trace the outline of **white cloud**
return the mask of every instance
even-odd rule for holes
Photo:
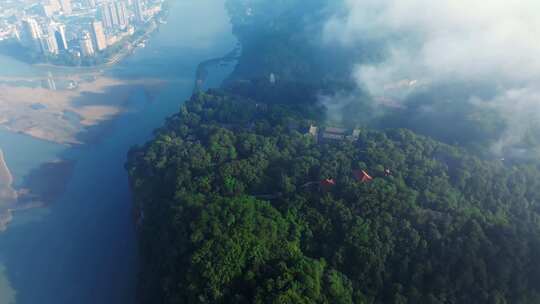
[[[531,116],[529,112],[540,113],[540,1],[534,0],[344,0],[345,6],[341,14],[336,15],[327,22],[324,32],[325,40],[353,47],[358,42],[376,39],[385,41],[388,52],[382,62],[357,65],[353,77],[374,96],[385,95],[389,85],[405,80],[417,80],[421,83],[444,83],[450,81],[490,84],[500,95],[486,103],[501,109],[510,126],[514,126],[515,132],[521,132],[524,117],[540,120],[540,114]]]

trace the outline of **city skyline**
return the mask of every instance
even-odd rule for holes
[[[42,0],[5,10],[0,5],[0,9],[6,12],[4,16],[0,13],[0,41],[11,39],[18,42],[23,49],[30,53],[48,57],[68,56],[68,58],[76,58],[93,57],[103,52],[111,46],[116,44],[133,35],[138,29],[143,28],[148,21],[152,20],[156,13],[161,11],[163,0]]]

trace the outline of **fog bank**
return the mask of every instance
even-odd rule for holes
[[[340,11],[327,21],[323,34],[325,41],[351,47],[370,41],[383,41],[385,45],[384,59],[378,62],[356,64],[352,76],[359,86],[374,96],[374,100],[384,100],[390,98],[394,101],[405,103],[412,93],[419,90],[425,91],[444,83],[464,83],[468,85],[466,97],[463,101],[497,110],[505,121],[507,129],[500,141],[494,148],[500,149],[505,145],[518,143],[534,123],[540,120],[540,38],[540,17],[540,0],[495,0],[491,1],[477,0],[442,0],[438,1],[422,0],[345,0]],[[488,86],[492,92],[488,98],[474,90],[475,85]]]

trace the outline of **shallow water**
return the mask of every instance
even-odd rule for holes
[[[96,142],[73,148],[37,140],[26,136],[0,130],[0,148],[6,153],[6,160],[19,186],[23,185],[25,176],[45,162],[60,158],[74,161],[73,173],[62,196],[45,208],[18,212],[8,231],[0,235],[0,303],[44,303],[134,303],[137,267],[136,241],[132,218],[131,199],[124,164],[127,152],[132,145],[144,143],[151,135],[153,130],[162,124],[165,117],[177,111],[182,101],[188,98],[192,91],[197,63],[207,59],[221,56],[233,49],[236,42],[232,35],[222,0],[173,1],[168,21],[149,41],[146,48],[140,50],[120,64],[105,71],[106,75],[121,78],[159,78],[169,82],[151,100],[139,90],[134,90],[130,96],[129,111],[109,123],[105,132]],[[27,76],[44,75],[46,71],[0,56],[0,76]],[[220,69],[212,75],[212,85],[216,85],[231,69]],[[56,69],[55,73],[74,72],[68,69]]]

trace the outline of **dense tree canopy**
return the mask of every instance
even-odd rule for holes
[[[456,147],[446,145],[401,129],[378,131],[362,129],[358,139],[318,143],[304,132],[313,120],[302,118],[298,108],[277,103],[261,103],[220,90],[194,95],[156,134],[156,138],[144,146],[132,150],[127,165],[139,212],[142,257],[141,298],[145,303],[537,303],[540,299],[540,266],[537,262],[540,255],[540,168],[533,166],[509,166],[499,161],[481,160]],[[367,170],[375,179],[368,183],[359,183],[351,172],[359,169]],[[327,178],[335,180],[334,186],[324,186],[319,182]]]
[[[243,50],[235,70],[222,89],[197,93],[181,107],[179,113],[169,118],[151,142],[130,151],[127,166],[136,204],[142,263],[139,292],[141,303],[490,303],[540,303],[540,167],[536,162],[506,162],[485,153],[493,142],[498,140],[506,127],[496,112],[478,105],[472,106],[450,86],[412,94],[404,107],[383,108],[349,79],[353,63],[377,60],[382,48],[377,45],[359,45],[352,51],[318,42],[325,17],[332,3],[326,0],[306,1],[227,0],[227,9]],[[341,127],[360,128],[358,137],[323,142],[308,134],[311,124],[321,128],[335,123],[320,96],[330,96],[341,102]],[[540,146],[535,128],[522,144],[528,148]],[[374,179],[361,183],[354,175],[362,169]]]

